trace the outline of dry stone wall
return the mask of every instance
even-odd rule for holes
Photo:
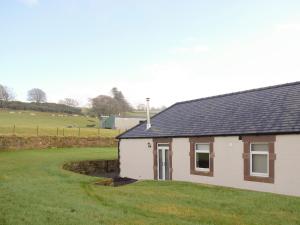
[[[114,178],[119,176],[119,164],[118,160],[89,160],[91,161],[86,161],[70,162],[63,165],[63,169],[71,171],[78,173],[92,176],[107,177]]]
[[[98,137],[62,137],[46,136],[32,137],[10,136],[0,136],[0,150],[4,150],[27,149],[40,149],[53,148],[76,147],[116,147],[117,143],[116,139],[112,138]]]

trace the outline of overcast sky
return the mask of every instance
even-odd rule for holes
[[[17,99],[26,100],[26,90],[37,86],[47,93],[49,101],[55,102],[67,96],[77,99],[84,105],[89,97],[94,97],[100,94],[109,94],[109,90],[115,86],[119,88],[133,105],[144,102],[145,97],[150,97],[152,106],[170,105],[179,101],[191,99],[300,80],[300,0],[282,0],[254,0],[250,1],[234,0],[219,1],[183,0],[164,1],[160,0],[113,0],[109,1],[95,0],[0,0],[0,83],[15,89]]]

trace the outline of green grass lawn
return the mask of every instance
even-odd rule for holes
[[[109,187],[92,185],[100,178],[85,176],[62,170],[61,167],[64,162],[91,159],[113,159],[117,157],[116,149],[110,148],[89,148],[77,149],[59,149],[5,152],[0,152],[0,225],[46,225],[51,224],[70,225],[118,224],[122,225],[161,224],[188,224],[192,225],[199,224],[226,224],[230,225],[239,224],[264,224],[269,225],[284,224],[288,225],[295,224],[300,224],[300,198],[217,187],[181,182],[170,182],[142,181],[122,187]]]
[[[37,125],[38,127],[38,135],[53,136],[57,135],[57,127],[58,129],[58,136],[78,136],[80,127],[80,136],[98,136],[98,135],[106,137],[114,137],[121,132],[116,130],[100,129],[98,134],[98,128],[87,128],[87,125],[93,124],[99,127],[99,121],[95,118],[78,115],[72,115],[59,113],[37,112],[33,111],[11,110],[6,110],[0,109],[0,135],[10,135],[14,134],[22,136],[37,136]],[[72,128],[67,128],[71,126]]]

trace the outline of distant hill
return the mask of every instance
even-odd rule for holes
[[[4,109],[21,110],[29,110],[43,112],[52,112],[59,113],[76,114],[81,115],[82,113],[81,108],[69,106],[63,104],[51,103],[37,103],[29,102],[31,103],[26,102],[16,101],[1,101],[0,99],[0,108]]]

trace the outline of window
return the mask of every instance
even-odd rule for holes
[[[250,175],[254,176],[267,177],[269,176],[268,167],[269,167],[268,163],[269,159],[269,147],[267,143],[265,144],[259,143],[261,144],[256,143],[252,143],[250,146]]]
[[[258,135],[254,136],[250,135],[248,136],[242,136],[241,140],[242,139],[244,147],[243,153],[244,165],[244,180],[249,181],[269,183],[274,183],[275,175],[275,159],[276,161],[275,147],[276,135]]]
[[[190,175],[210,176],[212,177],[214,173],[214,158],[215,156],[213,148],[214,148],[214,137],[191,137],[190,139],[189,137],[190,145]]]
[[[195,169],[199,171],[209,171],[209,167],[210,163],[209,164],[210,154],[210,145],[208,144],[195,144]]]

